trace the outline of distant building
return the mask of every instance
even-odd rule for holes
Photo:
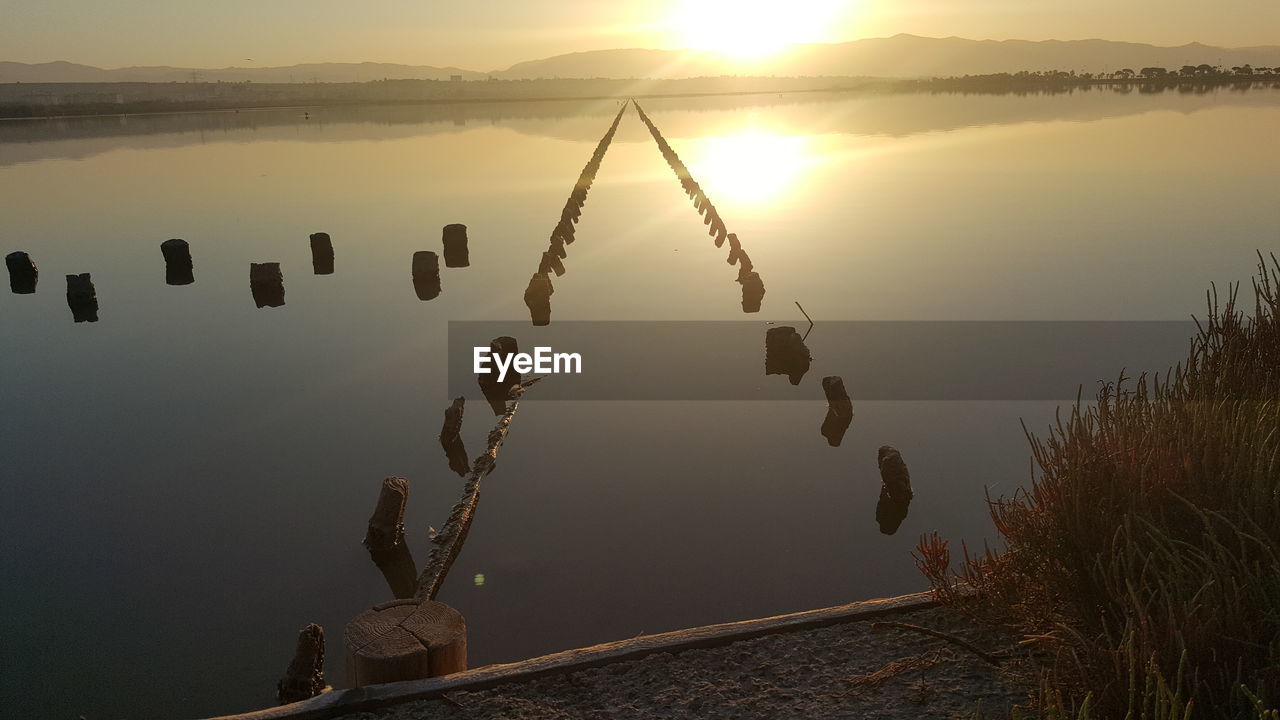
[[[455,74],[450,76],[450,80],[453,82],[460,82],[463,80],[463,76],[459,74]]]

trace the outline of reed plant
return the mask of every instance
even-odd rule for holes
[[[1018,627],[1042,670],[1043,685],[1024,717],[1075,719],[1186,720],[1198,718],[1280,718],[1280,513],[1280,262],[1260,256],[1251,313],[1243,310],[1237,283],[1220,299],[1215,287],[1207,294],[1208,314],[1191,341],[1187,359],[1160,377],[1121,378],[1102,387],[1093,403],[1079,400],[1042,438],[1027,432],[1034,460],[1031,486],[1011,497],[988,500],[1002,548],[971,552],[964,547],[954,567],[947,542],[934,535],[922,538],[915,560],[942,598],[991,620]]]

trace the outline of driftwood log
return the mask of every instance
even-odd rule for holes
[[[418,579],[417,598],[421,600],[434,600],[449,570],[459,554],[470,528],[478,504],[481,482],[495,467],[497,455],[508,433],[522,396],[539,378],[533,378],[522,384],[513,385],[509,390],[506,410],[488,436],[486,451],[475,460],[471,474],[465,482],[463,495],[453,508],[445,524],[431,540],[435,545]]]
[[[288,667],[285,676],[277,683],[277,701],[282,705],[302,701],[320,694],[326,689],[324,670],[325,641],[323,627],[313,623],[300,631],[294,656]]]

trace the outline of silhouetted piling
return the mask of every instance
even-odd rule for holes
[[[38,268],[27,253],[22,251],[17,251],[8,254],[5,259],[10,281],[11,291],[16,294],[31,294],[35,292],[38,279]]]
[[[97,322],[99,306],[96,294],[96,289],[88,272],[81,274],[66,275],[67,285],[66,298],[75,322]]]
[[[530,312],[533,325],[538,326],[544,326],[550,324],[551,310],[550,298],[554,292],[554,288],[548,275],[543,272],[533,274],[524,294],[524,301]]]
[[[438,255],[431,251],[416,251],[412,259],[412,274],[414,287],[419,299],[425,301],[433,299],[441,293],[441,285]]]
[[[330,235],[323,232],[310,234],[309,238],[312,255],[313,271],[314,275],[326,275],[334,273],[334,251]]]
[[[251,263],[250,272],[250,283],[252,295],[258,308],[269,307],[279,307],[285,305],[283,278],[279,263]]]
[[[187,285],[194,283],[193,264],[189,244],[183,239],[174,238],[162,242],[160,246],[166,266],[166,284],[173,286]]]
[[[913,497],[909,473],[900,453],[895,448],[886,445],[879,448],[877,457],[882,484],[876,511],[876,519],[883,534],[893,535],[907,515],[910,503]]]
[[[738,280],[742,287],[742,299],[741,303],[744,313],[759,313],[765,292],[764,285],[758,273],[754,272],[748,272]]]
[[[510,367],[500,380],[496,362],[500,357],[505,364],[508,359],[519,352],[517,340],[509,336],[500,336],[492,340],[489,346],[491,360],[488,372],[478,375],[478,382],[483,395],[497,416],[505,413],[510,389],[521,381],[521,375]]]
[[[322,693],[326,687],[324,672],[325,641],[323,628],[313,622],[300,632],[294,656],[288,667],[286,674],[277,684],[277,699],[280,705],[288,704],[308,699]]]
[[[822,379],[822,386],[828,402],[828,407],[821,429],[821,433],[832,447],[840,446],[842,439],[852,420],[853,414],[852,403],[845,389],[842,379],[838,376],[829,376]]]
[[[444,226],[442,235],[443,253],[446,267],[451,268],[469,267],[469,255],[467,225],[454,223]]]
[[[374,562],[383,574],[394,596],[398,598],[414,597],[417,586],[417,569],[404,537],[404,527],[403,520],[409,492],[409,481],[401,477],[389,477],[384,479],[375,509],[368,522],[366,534],[363,542]]]
[[[797,385],[808,371],[811,363],[811,356],[800,335],[792,326],[781,326],[768,329],[766,335],[765,375],[779,374],[787,375],[792,385]]]
[[[460,435],[465,405],[465,398],[460,396],[454,399],[450,407],[445,410],[442,428],[439,438],[449,464],[450,469],[459,475],[465,477],[470,468],[464,445]]]

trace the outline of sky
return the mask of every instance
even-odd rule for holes
[[[788,42],[834,42],[907,33],[934,37],[957,36],[976,39],[1103,39],[1178,45],[1194,41],[1223,46],[1280,44],[1280,0],[846,0],[474,0],[449,2],[385,0],[0,0],[0,60],[27,62],[69,61],[105,67],[144,65],[264,67],[309,62],[388,62],[460,67],[482,71],[504,69],[514,63],[568,52],[627,47],[710,49],[745,57],[763,55]]]

